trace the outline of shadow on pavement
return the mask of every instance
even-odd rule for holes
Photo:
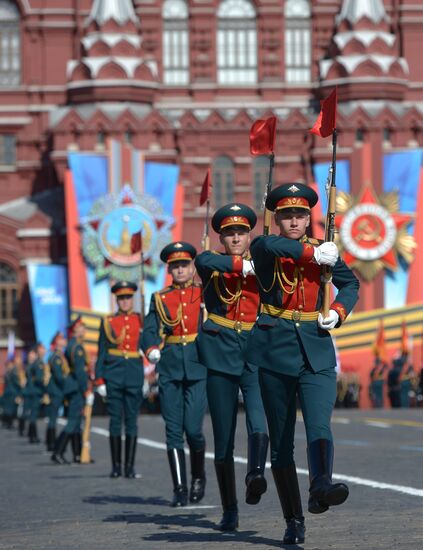
[[[161,497],[149,497],[147,498],[131,496],[111,495],[100,495],[84,498],[82,502],[87,503],[98,505],[113,503],[122,504],[152,505],[163,506],[169,505],[169,502]],[[109,519],[108,519],[102,521],[112,521],[114,520]],[[123,520],[115,520],[118,521],[125,521]]]

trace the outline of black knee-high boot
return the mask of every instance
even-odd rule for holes
[[[221,499],[223,510],[223,515],[218,528],[223,531],[234,531],[238,526],[238,510],[236,493],[235,474],[234,464],[233,460],[229,462],[215,462],[215,468]]]
[[[343,483],[332,484],[332,474],[334,450],[332,441],[324,439],[314,440],[309,446],[307,450],[309,467],[310,487],[310,495],[308,505],[308,512],[316,514],[323,513],[331,506],[342,504],[347,499],[349,492],[348,486]]]
[[[183,449],[171,449],[167,451],[174,490],[174,494],[172,504],[173,507],[187,506],[188,497],[187,480],[186,471],[185,454]]]
[[[137,477],[134,467],[135,458],[137,446],[137,436],[130,436],[126,435],[125,442],[125,478],[133,479]]]
[[[189,500],[193,503],[197,503],[201,501],[204,496],[206,483],[205,466],[205,448],[198,450],[190,449],[191,477],[191,484]]]
[[[64,456],[69,439],[71,434],[64,431],[63,430],[57,439],[56,438],[55,448],[53,453],[51,457],[51,460],[56,463],[61,465],[64,464],[71,464]]]
[[[272,466],[272,472],[274,479],[283,513],[287,526],[282,543],[284,544],[296,544],[303,543],[305,539],[305,527],[297,474],[295,464],[285,467],[278,467]]]
[[[117,436],[110,436],[109,438],[111,455],[112,469],[110,476],[112,478],[116,478],[121,477],[122,473],[121,464],[121,435]]]
[[[246,503],[254,505],[259,502],[262,494],[266,492],[267,488],[267,483],[264,474],[267,452],[269,439],[266,433],[257,432],[248,436],[248,458],[247,475],[245,479],[246,485]]]

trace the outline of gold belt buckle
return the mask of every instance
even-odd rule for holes
[[[240,321],[236,321],[234,324],[234,328],[238,333],[242,332],[242,322]]]
[[[295,321],[299,321],[301,318],[301,312],[297,310],[294,310],[292,314],[292,319]]]

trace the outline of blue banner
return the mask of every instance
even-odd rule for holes
[[[68,308],[68,294],[67,271],[65,266],[57,265],[43,265],[29,264],[28,269],[29,287],[36,335],[36,339],[44,344],[48,350],[52,339],[57,330],[65,331],[68,324],[69,315]]]

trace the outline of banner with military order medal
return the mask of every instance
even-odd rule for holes
[[[88,328],[87,335],[88,346],[95,350],[100,317],[115,308],[110,293],[110,285],[118,279],[139,283],[141,275],[145,278],[144,289],[146,297],[165,285],[165,273],[158,255],[160,250],[170,241],[180,238],[182,230],[182,216],[183,194],[182,186],[178,185],[179,167],[175,165],[143,161],[141,153],[128,145],[111,140],[106,150],[98,152],[70,152],[68,156],[69,170],[66,175],[65,186],[69,275],[69,293],[71,318],[81,314]],[[141,253],[144,261],[144,270],[141,274]]]

